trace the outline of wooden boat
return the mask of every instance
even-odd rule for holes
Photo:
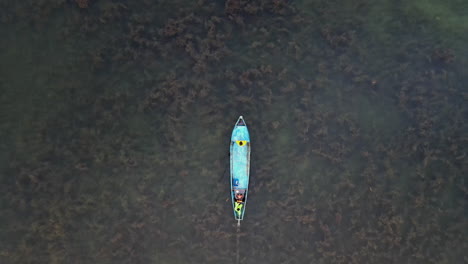
[[[235,220],[237,220],[239,226],[244,217],[249,183],[250,159],[250,154],[251,150],[249,133],[245,122],[242,116],[240,116],[236,123],[232,132],[230,148],[230,169],[231,191],[232,202]]]

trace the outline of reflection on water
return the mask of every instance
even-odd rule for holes
[[[414,1],[410,4],[387,1],[378,5],[365,1],[281,1],[260,0],[131,2],[103,0],[49,1],[5,1],[1,4],[0,75],[0,193],[0,263],[461,263],[468,248],[466,161],[467,143],[466,43],[464,1]],[[230,132],[239,114],[247,118],[252,140],[251,189],[245,220],[237,232],[229,197],[228,158]]]

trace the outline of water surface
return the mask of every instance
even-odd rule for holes
[[[5,263],[236,263],[253,263],[463,263],[468,248],[467,173],[467,44],[468,7],[465,1],[378,1],[242,1],[167,1],[49,0],[45,1],[4,1],[0,6],[0,138],[0,262]],[[251,177],[249,200],[240,232],[236,230],[229,194],[228,157],[230,132],[239,115],[243,115],[250,129],[252,144]]]

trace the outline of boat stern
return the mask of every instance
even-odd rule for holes
[[[234,213],[235,220],[243,220],[243,218],[245,210],[245,205],[247,197],[247,190],[245,189],[234,189],[232,192],[232,197]]]

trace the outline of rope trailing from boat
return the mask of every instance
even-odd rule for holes
[[[240,258],[239,260],[240,255],[239,252],[240,252],[239,248],[240,244],[240,221],[239,219],[237,227],[236,240],[236,264],[240,264],[239,263]]]

